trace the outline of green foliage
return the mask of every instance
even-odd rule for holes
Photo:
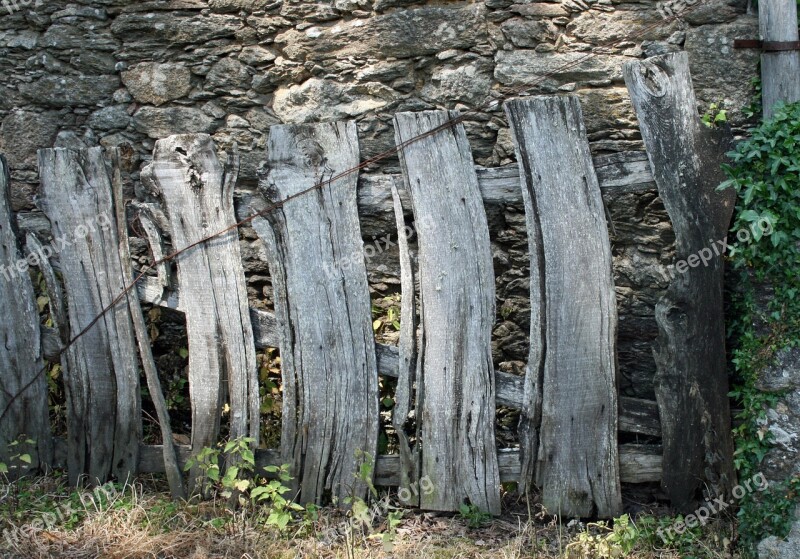
[[[724,107],[724,103],[721,101],[718,103],[711,103],[707,111],[702,115],[701,120],[707,127],[712,128],[710,127],[721,126],[727,122],[727,111]]]
[[[567,557],[609,559],[625,557],[635,549],[640,539],[638,531],[627,515],[623,515],[613,521],[613,526],[609,527],[606,522],[601,521],[587,525],[587,529],[578,534],[577,538],[566,546]]]
[[[265,523],[284,531],[293,519],[293,513],[305,511],[302,506],[285,497],[292,489],[284,484],[293,479],[289,472],[290,465],[274,466],[267,466],[262,469],[266,475],[258,475],[252,446],[254,439],[243,437],[224,443],[220,443],[217,448],[203,448],[196,456],[189,459],[184,467],[187,471],[196,467],[202,472],[206,484],[200,488],[201,494],[205,494],[210,490],[241,508],[257,509],[266,506],[269,511]]]
[[[491,515],[483,511],[476,505],[462,503],[459,508],[459,514],[467,523],[470,528],[479,528],[489,521],[491,519]]]
[[[761,463],[773,443],[766,421],[766,410],[775,406],[782,394],[762,392],[758,387],[759,374],[772,362],[777,351],[796,345],[800,339],[800,194],[800,103],[776,107],[773,118],[751,131],[751,135],[728,154],[732,163],[723,166],[728,178],[719,188],[735,188],[738,198],[732,231],[739,234],[730,251],[736,290],[732,293],[729,332],[736,381],[731,394],[740,409],[738,426],[734,429],[735,449],[734,462],[741,478],[751,477],[761,471]],[[792,480],[783,484],[772,483],[766,491],[748,493],[740,503],[738,515],[741,552],[755,557],[755,544],[768,534],[787,535],[797,498],[798,480]],[[771,288],[770,300],[758,306],[754,292],[758,286]]]

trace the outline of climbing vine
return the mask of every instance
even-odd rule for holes
[[[735,382],[731,395],[741,411],[737,414],[735,465],[742,478],[761,472],[763,459],[774,443],[767,425],[766,411],[775,406],[782,394],[760,390],[758,381],[761,372],[772,363],[778,351],[797,346],[800,341],[800,103],[778,107],[772,119],[752,130],[750,138],[742,142],[728,155],[732,163],[723,166],[728,178],[719,188],[735,188],[738,198],[733,228],[730,256],[733,264],[731,302],[729,331]],[[781,483],[773,483],[766,492],[748,495],[742,502],[739,514],[739,538],[744,552],[754,554],[756,542],[770,534],[785,536],[790,527],[800,488],[800,477]],[[740,231],[753,232],[744,238]]]

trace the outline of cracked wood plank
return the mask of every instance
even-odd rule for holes
[[[410,192],[419,245],[419,265],[421,340],[418,352],[416,417],[420,425],[420,478],[429,478],[433,490],[419,495],[422,509],[454,511],[466,500],[483,510],[495,514],[500,513],[500,485],[494,434],[495,392],[491,344],[491,335],[495,317],[495,287],[488,226],[471,152],[463,125],[459,124],[408,145],[400,153],[401,167]],[[396,143],[400,145],[407,140],[435,129],[458,115],[445,110],[398,114],[394,118]]]
[[[378,376],[371,316],[371,306],[356,199],[357,173],[324,184],[315,192],[294,199],[251,223],[265,243],[275,296],[279,346],[282,363],[283,395],[282,458],[292,465],[301,501],[321,503],[327,493],[340,502],[353,495],[366,497],[367,485],[355,477],[366,454],[375,459],[379,424]],[[270,130],[268,153],[268,172],[259,183],[267,203],[275,204],[359,164],[359,150],[355,122],[339,122],[326,124],[273,126]]]
[[[592,162],[579,101],[575,96],[551,96],[512,100],[505,104],[519,163],[531,256],[531,324],[530,349],[521,422],[522,482],[532,479],[541,488],[543,505],[553,513],[573,517],[614,517],[622,511],[617,435],[616,341],[617,318],[610,245],[600,190]]]
[[[699,119],[686,53],[676,53],[625,64],[624,74],[659,191],[676,234],[676,261],[695,262],[674,277],[665,295],[655,306],[659,333],[654,350],[657,368],[655,386],[662,426],[664,474],[662,485],[675,507],[686,513],[692,509],[701,489],[707,485],[711,494],[728,495],[735,482],[725,346],[725,326],[723,312],[723,257],[712,254],[711,244],[727,237],[736,194],[730,189],[717,193],[716,188],[724,179],[721,165],[729,148],[729,133],[704,127]],[[708,251],[708,258],[699,266],[699,256]]]
[[[27,443],[20,446],[18,451],[30,454],[32,471],[47,465],[52,461],[51,435],[49,422],[47,377],[41,372],[45,365],[40,344],[39,314],[32,283],[27,271],[28,264],[20,248],[17,236],[16,224],[10,208],[10,176],[5,158],[0,154],[0,315],[5,319],[0,322],[0,343],[3,349],[0,353],[0,446],[0,462],[11,464],[10,455],[19,453],[7,445],[22,437],[36,441],[32,448]]]
[[[185,312],[189,350],[189,382],[192,411],[192,448],[195,453],[217,443],[223,402],[227,400],[230,406],[230,438],[251,437],[258,445],[260,409],[255,348],[233,205],[233,188],[238,171],[238,158],[234,152],[224,164],[219,158],[211,137],[205,134],[174,135],[156,142],[153,161],[142,170],[142,184],[163,201],[173,250],[189,249],[177,258],[177,282],[180,295],[178,310]],[[195,468],[190,475],[189,489],[195,490],[200,473]],[[228,230],[210,242],[193,245],[223,230]]]
[[[89,483],[102,483],[113,477],[123,482],[135,473],[141,436],[141,409],[139,385],[139,364],[131,318],[126,299],[122,298],[105,316],[67,349],[64,381],[67,398],[68,464],[70,484],[77,484],[82,475],[87,475]],[[73,339],[125,290],[118,236],[114,221],[114,204],[109,165],[101,148],[75,150],[56,148],[39,150],[39,166],[41,186],[40,206],[50,221],[54,237],[60,240],[60,262],[68,308],[70,335]]]

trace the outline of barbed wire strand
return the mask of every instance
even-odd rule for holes
[[[511,88],[509,92],[472,109],[467,110],[430,130],[402,142],[389,149],[367,158],[358,165],[340,172],[307,188],[274,203],[226,228],[190,244],[163,257],[144,269],[91,321],[76,335],[69,340],[55,355],[50,358],[51,363],[61,358],[65,352],[92,329],[105,315],[119,304],[153,268],[173,260],[199,246],[224,235],[274,211],[294,200],[330,185],[339,180],[398,153],[413,144],[459,124],[472,114],[494,109],[503,101],[522,94],[526,91],[542,83],[549,78],[579,65],[590,58],[608,53],[597,52],[597,49],[607,49],[640,39],[653,30],[677,20],[707,3],[698,2],[651,25],[641,28],[638,32],[606,44],[596,45],[592,51],[516,87]],[[47,370],[50,365],[46,365],[13,396],[2,388],[10,400],[0,416],[0,422],[4,419],[17,399],[29,389]]]

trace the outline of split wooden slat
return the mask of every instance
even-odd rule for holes
[[[28,263],[20,249],[15,222],[10,205],[10,176],[5,158],[0,155],[0,318],[0,341],[3,349],[0,354],[0,461],[8,465],[18,465],[9,459],[12,454],[28,453],[31,457],[31,470],[49,464],[52,458],[51,437],[49,420],[47,376],[41,372],[44,366],[41,350],[38,307],[32,284],[27,271]],[[34,445],[24,444],[14,449],[8,444],[20,439],[34,441]],[[13,471],[9,475],[21,473]]]
[[[522,482],[532,478],[542,491],[542,503],[549,512],[566,516],[615,516],[622,510],[617,440],[616,339],[617,318],[610,245],[599,186],[592,163],[579,101],[575,96],[552,96],[508,101],[505,106],[517,152],[526,211],[531,259],[531,342],[522,414]]]
[[[67,399],[68,463],[70,484],[76,484],[84,474],[90,483],[102,483],[112,477],[124,482],[135,473],[141,436],[141,420],[138,357],[131,318],[127,302],[125,297],[67,349],[64,382]],[[110,173],[102,148],[76,150],[57,148],[38,151],[41,188],[40,205],[50,221],[58,249],[69,314],[70,335],[74,339],[124,292],[125,285],[114,214],[114,204]]]
[[[500,513],[500,487],[494,429],[495,394],[491,336],[495,315],[495,287],[488,226],[471,152],[463,125],[458,124],[407,145],[400,154],[401,167],[410,192],[419,245],[419,265],[421,340],[418,355],[416,418],[420,425],[420,477],[429,479],[433,491],[420,493],[420,506],[425,509],[455,511],[467,500],[482,510],[495,514]],[[458,114],[444,111],[395,114],[395,138],[398,145],[442,126]]]
[[[656,312],[659,334],[655,349],[656,365],[655,390],[660,412],[664,452],[664,475],[662,485],[676,508],[688,513],[703,486],[713,495],[727,495],[735,484],[725,347],[725,325],[723,313],[723,258],[716,251],[716,241],[726,239],[736,195],[732,190],[718,192],[716,188],[725,179],[721,167],[730,144],[727,133],[704,127],[699,119],[686,53],[681,52],[629,63],[624,66],[624,74],[659,191],[671,220],[676,237],[676,262],[683,261],[664,298],[656,304]]]
[[[161,198],[169,225],[169,234],[174,251],[188,249],[177,258],[177,282],[180,293],[179,310],[185,313],[189,348],[189,383],[192,411],[192,449],[196,453],[217,443],[222,405],[227,400],[230,406],[230,438],[250,437],[258,442],[260,407],[255,349],[233,205],[233,189],[238,172],[238,158],[234,152],[225,163],[220,161],[210,136],[203,134],[173,135],[156,142],[153,160],[141,173],[142,183],[151,193]],[[190,490],[196,489],[199,473],[195,468],[190,475]],[[221,231],[227,231],[208,242],[202,240]]]
[[[795,48],[790,50],[776,51],[766,51],[761,54],[762,102],[764,118],[769,120],[773,115],[777,102],[792,103],[800,101],[800,49]],[[798,8],[795,0],[764,0],[758,3],[759,29],[761,38],[766,42],[798,42],[800,35],[798,28]]]
[[[341,122],[312,125],[272,126],[268,146],[268,172],[260,182],[260,188],[268,203],[277,203],[319,184],[317,191],[293,199],[253,223],[254,230],[265,241],[274,291],[283,384],[282,458],[292,465],[302,502],[321,502],[327,492],[341,504],[347,496],[365,496],[369,487],[356,476],[363,460],[376,458],[379,421],[378,380],[369,291],[356,199],[357,173],[352,173],[331,182],[319,183],[359,164],[359,149],[355,122]]]

